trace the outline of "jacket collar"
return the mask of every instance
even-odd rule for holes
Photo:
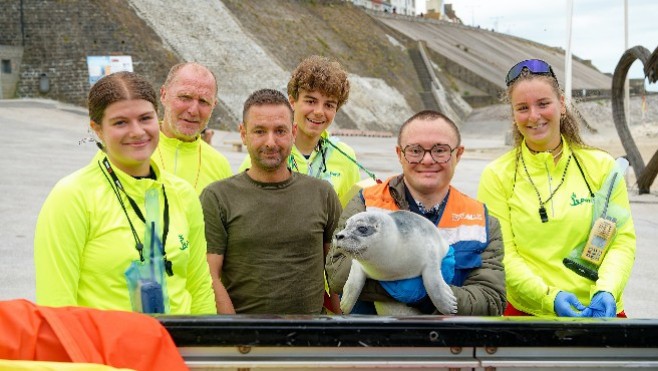
[[[536,167],[545,168],[546,165],[549,169],[562,168],[565,166],[568,157],[572,154],[572,150],[569,144],[562,135],[562,151],[561,156],[557,164],[554,162],[552,154],[544,152],[540,153],[532,153],[528,148],[524,139],[521,144],[521,154],[526,164],[530,167]]]
[[[185,151],[197,151],[199,146],[201,145],[201,141],[198,136],[197,139],[191,142],[185,142],[180,140],[176,138],[171,138],[167,136],[160,130],[159,137],[159,146],[163,146],[169,148]]]
[[[162,187],[162,174],[157,164],[151,158],[150,164],[156,176],[156,180],[148,178],[137,179],[126,173],[111,163],[112,169],[113,170],[126,192],[132,196],[135,200],[144,198],[145,190],[154,187]],[[99,149],[92,160],[94,164],[100,165],[99,171],[102,169],[103,173],[109,177],[103,165],[103,159],[107,156],[105,152]]]

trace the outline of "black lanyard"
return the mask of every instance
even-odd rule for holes
[[[127,212],[122,198],[118,190],[121,190],[126,196],[133,210],[140,220],[146,225],[146,221],[140,209],[134,200],[128,195],[110,164],[110,163],[106,156],[102,161],[105,169],[112,179],[112,181],[108,178],[106,174],[102,171],[112,188],[122,208],[130,226],[133,237],[135,241],[135,247],[138,252],[140,257],[140,261],[144,262],[143,251],[143,244],[140,239]],[[173,266],[171,261],[167,260],[165,244],[169,229],[169,205],[164,185],[162,185],[162,189],[164,198],[164,225],[162,239],[162,253],[164,261],[165,270],[169,276],[173,276]]]
[[[572,149],[572,156],[587,187],[591,198],[595,196],[585,176],[583,169],[578,160],[574,151]],[[515,165],[515,170],[513,178],[512,189],[512,195],[514,194],[517,175],[518,169],[519,158],[522,154],[520,148],[516,156]]]

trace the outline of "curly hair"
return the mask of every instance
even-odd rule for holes
[[[141,99],[148,101],[153,104],[154,109],[158,108],[156,92],[150,83],[143,77],[135,73],[123,71],[114,73],[103,77],[92,86],[88,95],[88,107],[90,120],[101,126],[106,108],[113,103],[124,100]]]
[[[296,100],[299,98],[299,91],[302,89],[310,92],[317,91],[321,92],[325,96],[332,97],[337,99],[337,109],[341,107],[347,100],[349,95],[350,85],[347,72],[344,70],[339,62],[322,56],[313,55],[303,60],[296,68],[293,72],[287,86],[287,93]]]
[[[566,112],[560,118],[560,132],[564,137],[570,146],[574,146],[584,148],[590,146],[585,143],[580,135],[579,125],[582,124],[575,113],[575,109],[571,103],[567,103]],[[520,81],[526,81],[536,79],[543,80],[551,86],[555,94],[559,97],[565,95],[560,87],[557,79],[549,75],[532,74],[529,70],[524,69],[519,76],[506,90],[502,98],[503,102],[511,104],[511,94]],[[515,122],[512,122],[512,128],[515,147],[519,147],[524,139]]]

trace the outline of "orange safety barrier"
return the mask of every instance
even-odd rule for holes
[[[156,319],[140,313],[103,310],[79,307],[62,307],[58,308],[39,306],[24,299],[6,301],[0,301],[0,359],[11,360],[88,363],[108,365],[113,367],[140,370],[188,370],[167,330]]]

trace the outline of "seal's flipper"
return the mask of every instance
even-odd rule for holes
[[[449,285],[444,281],[440,269],[440,265],[432,264],[428,264],[423,271],[422,276],[425,288],[432,302],[439,312],[446,315],[455,314],[457,311],[457,300]]]
[[[361,265],[358,261],[353,259],[352,262],[349,275],[343,289],[343,292],[340,303],[340,307],[343,314],[349,314],[352,310],[366,282],[366,275]]]

